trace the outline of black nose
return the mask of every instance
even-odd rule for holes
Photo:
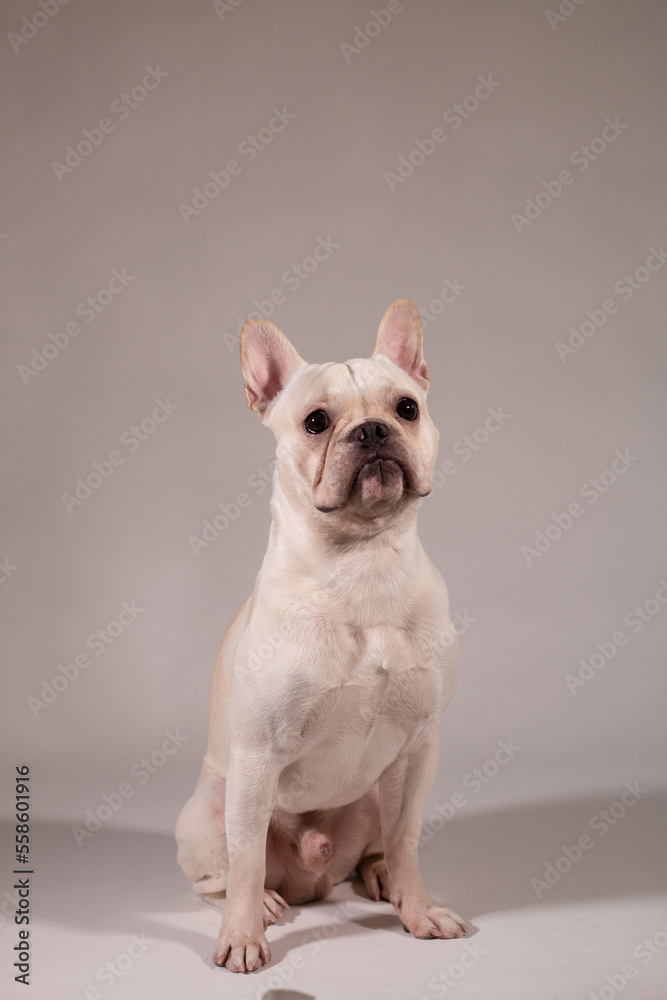
[[[369,420],[358,426],[353,430],[350,436],[350,441],[355,442],[362,448],[375,448],[385,443],[390,434],[390,429],[386,424],[375,420]]]

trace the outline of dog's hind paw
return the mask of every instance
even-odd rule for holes
[[[280,918],[285,910],[290,909],[289,905],[275,890],[269,889],[265,889],[263,899],[263,911],[264,929]]]
[[[385,865],[384,856],[376,857],[361,862],[359,866],[359,871],[364,881],[366,890],[371,898],[377,901],[381,899],[390,901],[389,880]]]

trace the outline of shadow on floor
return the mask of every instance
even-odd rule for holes
[[[462,914],[474,928],[476,916],[525,907],[542,907],[631,896],[654,895],[667,888],[667,871],[664,862],[667,798],[646,794],[603,832],[606,820],[591,821],[612,805],[610,798],[582,798],[533,804],[494,812],[454,816],[420,851],[423,877],[433,896]],[[201,911],[205,905],[191,895],[176,862],[175,840],[166,834],[102,828],[78,847],[68,825],[46,822],[33,827],[33,849],[36,868],[34,900],[35,917],[58,924],[100,932],[143,933],[185,944],[209,963],[214,938],[146,918],[145,913],[175,914]],[[401,924],[388,903],[381,903],[376,916],[358,916],[338,928],[336,934],[363,933],[369,930],[402,934]],[[593,844],[558,880],[538,897],[530,881],[534,878],[545,879],[545,865],[567,868],[567,861],[555,862],[586,833]],[[293,907],[280,922],[292,925],[292,930],[270,944],[277,962],[303,942],[304,930],[299,917],[302,907]],[[341,898],[352,899],[364,895],[363,885],[356,881],[336,889],[337,897],[309,905],[321,911],[322,925],[331,923]],[[13,829],[7,824],[0,834],[3,844],[13,841]]]

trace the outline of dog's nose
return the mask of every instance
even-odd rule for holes
[[[352,432],[350,436],[350,441],[357,443],[361,448],[375,448],[385,443],[390,434],[390,428],[385,423],[375,420],[368,420],[356,427]]]

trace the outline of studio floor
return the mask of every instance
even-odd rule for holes
[[[423,874],[432,894],[464,916],[471,927],[467,938],[454,941],[416,940],[405,933],[390,904],[366,899],[360,882],[342,882],[324,902],[294,907],[267,932],[273,961],[255,974],[235,975],[212,965],[211,956],[220,921],[219,913],[192,896],[176,864],[174,840],[168,831],[128,830],[108,823],[78,845],[67,822],[36,824],[33,845],[36,866],[33,899],[31,991],[14,984],[2,996],[28,996],[35,1000],[113,1000],[238,998],[280,1000],[339,1000],[343,997],[415,1000],[455,997],[461,1000],[569,1000],[664,1000],[667,996],[667,897],[665,860],[665,798],[653,793],[644,795],[619,819],[608,823],[609,796],[582,797],[520,805],[457,816],[433,832],[421,853]],[[11,918],[11,891],[3,894],[2,962],[7,965],[16,930]],[[3,830],[2,844],[11,843],[11,829]]]

